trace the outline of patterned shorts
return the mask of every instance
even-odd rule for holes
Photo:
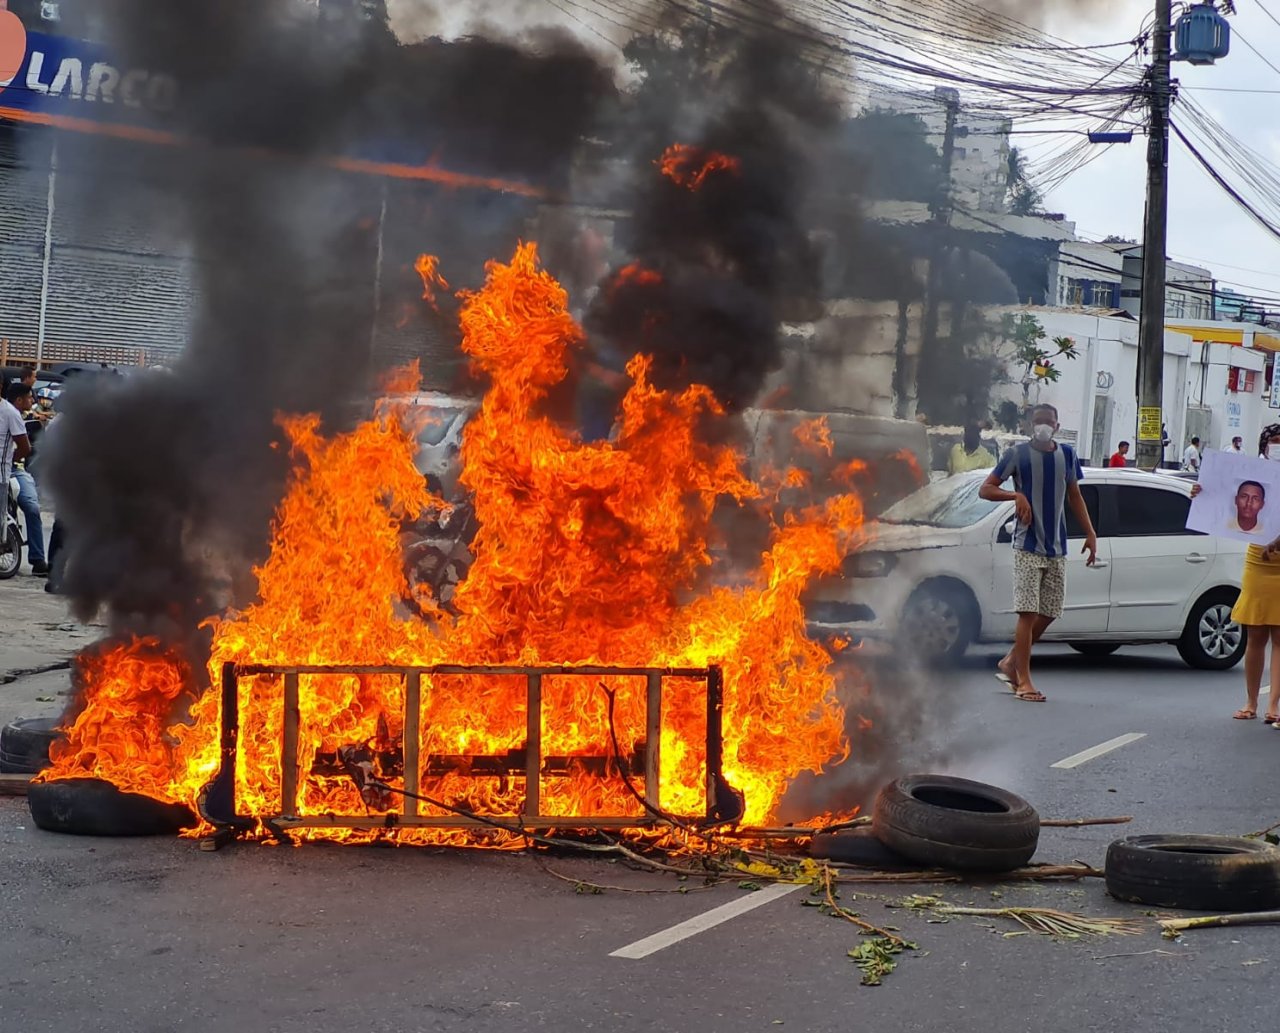
[[[1066,578],[1066,557],[1049,557],[1017,548],[1015,552],[1014,575],[1014,610],[1019,613],[1036,613],[1052,619],[1058,619],[1063,615]]]

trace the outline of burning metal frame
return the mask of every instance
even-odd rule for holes
[[[720,667],[693,668],[442,665],[424,667],[343,665],[245,665],[227,662],[222,668],[221,770],[207,786],[200,803],[201,816],[220,830],[215,835],[222,841],[264,826],[277,838],[287,839],[289,830],[312,828],[370,829],[511,827],[532,832],[556,828],[603,829],[641,828],[662,822],[659,779],[663,681],[668,678],[697,679],[706,683],[706,811],[690,820],[706,824],[736,824],[744,812],[743,796],[723,776],[723,673]],[[525,749],[490,761],[474,774],[489,775],[522,770],[525,777],[525,805],[519,815],[473,815],[461,808],[452,815],[419,814],[422,765],[420,734],[405,734],[401,750],[404,782],[400,810],[374,816],[334,815],[298,816],[299,770],[300,677],[316,675],[378,675],[402,677],[404,685],[404,729],[421,729],[422,676],[518,676],[526,679],[527,733]],[[593,758],[547,758],[542,751],[542,679],[549,676],[644,677],[646,736],[642,755],[644,815],[615,816],[547,815],[541,812],[541,779],[553,761],[560,765]],[[281,815],[262,819],[239,814],[235,788],[239,732],[239,680],[257,675],[283,678],[283,730],[281,748]]]

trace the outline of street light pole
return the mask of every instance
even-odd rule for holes
[[[1150,109],[1146,214],[1143,246],[1137,389],[1139,405],[1138,443],[1136,465],[1140,468],[1156,470],[1163,458],[1162,419],[1168,196],[1169,115],[1171,91],[1172,0],[1156,0],[1156,18],[1153,36],[1153,60],[1149,70]]]

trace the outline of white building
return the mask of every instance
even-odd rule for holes
[[[996,213],[1005,212],[1010,144],[1011,119],[970,112],[960,105],[957,114],[951,174],[953,200],[961,207],[974,211]],[[940,87],[932,91],[902,91],[874,88],[868,93],[861,107],[862,111],[881,109],[918,116],[927,130],[927,142],[942,155],[944,148],[948,104],[961,105],[958,90]]]
[[[1101,466],[1121,440],[1136,442],[1137,396],[1138,322],[1128,316],[1095,314],[1044,307],[1021,307],[1005,310],[1033,315],[1043,326],[1049,339],[1063,335],[1074,339],[1080,354],[1075,360],[1059,361],[1060,381],[1032,386],[1030,402],[1047,401],[1058,407],[1064,440],[1076,442],[1082,459]],[[1187,331],[1170,327],[1165,332],[1164,407],[1169,444],[1165,460],[1174,462],[1192,436],[1199,436],[1206,447],[1222,448],[1237,434],[1252,443],[1271,416],[1264,393],[1267,353],[1254,347],[1197,341]],[[1016,384],[1003,388],[999,395],[1021,403],[1022,385]]]

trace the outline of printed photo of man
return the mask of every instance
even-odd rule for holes
[[[1235,512],[1228,522],[1227,530],[1251,535],[1262,533],[1262,528],[1258,519],[1266,503],[1266,489],[1259,481],[1248,480],[1240,484],[1235,495]]]

